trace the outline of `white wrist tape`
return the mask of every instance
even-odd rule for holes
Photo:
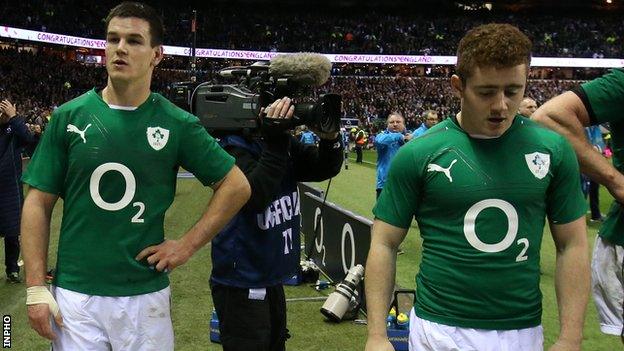
[[[27,290],[26,305],[45,304],[49,306],[50,310],[55,317],[59,314],[59,308],[57,303],[51,293],[46,286],[33,286],[26,289]]]

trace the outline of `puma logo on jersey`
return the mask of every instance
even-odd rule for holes
[[[83,141],[83,143],[86,143],[85,133],[87,129],[92,125],[90,124],[89,124],[83,129],[85,130],[80,130],[79,128],[74,125],[70,124],[68,124],[67,127],[67,132],[71,132],[79,134]]]
[[[430,172],[441,172],[445,174],[445,175],[449,180],[449,182],[453,182],[453,180],[451,174],[451,169],[453,165],[458,161],[455,158],[447,168],[444,168],[436,164],[432,163],[428,164],[427,171]]]

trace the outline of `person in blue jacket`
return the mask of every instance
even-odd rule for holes
[[[599,201],[599,190],[600,184],[594,181],[590,178],[582,174],[582,178],[587,184],[585,195],[589,195],[589,199],[591,216],[591,221],[594,222],[603,220],[603,216],[600,210]],[[594,125],[585,128],[585,133],[590,143],[598,153],[603,154],[606,146],[602,134],[601,130],[599,125]]]
[[[406,132],[405,119],[399,112],[392,112],[387,119],[387,129],[376,136],[375,141],[375,146],[378,154],[377,163],[377,173],[376,194],[378,198],[386,181],[388,171],[390,166],[390,162],[401,146],[412,138],[412,134]]]
[[[26,145],[34,140],[25,123],[24,118],[18,115],[14,104],[6,99],[0,102],[0,204],[1,208],[0,215],[0,237],[4,237],[5,247],[5,261],[7,281],[11,283],[17,283],[21,282],[18,263],[20,248],[19,239],[21,210],[23,203],[23,192],[21,180],[22,170],[21,152]]]
[[[319,139],[317,135],[305,126],[302,127],[302,132],[300,137],[300,141],[303,145],[304,144],[316,145]]]
[[[422,135],[429,129],[438,123],[439,121],[438,113],[436,111],[432,110],[428,110],[423,113],[423,121],[419,127],[413,131],[412,135],[415,137],[418,137]]]

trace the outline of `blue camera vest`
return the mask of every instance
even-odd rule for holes
[[[266,287],[280,284],[297,272],[300,260],[300,204],[292,162],[289,161],[285,176],[272,202],[262,211],[255,211],[247,204],[238,213],[212,241],[212,258],[213,266],[211,280],[218,284],[246,288]],[[239,136],[228,136],[219,141],[222,147],[230,145],[246,149],[258,160],[262,151],[262,144],[256,141],[250,142]]]

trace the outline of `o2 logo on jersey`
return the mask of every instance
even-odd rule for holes
[[[464,234],[469,244],[476,249],[482,252],[493,253],[504,251],[513,244],[517,236],[519,223],[517,211],[509,202],[499,199],[486,199],[476,203],[468,209],[464,218]],[[476,220],[479,213],[485,209],[493,207],[499,209],[504,213],[507,218],[508,224],[507,232],[504,238],[499,243],[488,244],[481,241],[478,237],[476,231]],[[516,262],[526,261],[529,257],[525,255],[529,245],[529,241],[525,238],[521,238],[516,243],[524,246],[519,254],[516,258]]]
[[[119,163],[110,162],[98,166],[91,175],[89,188],[91,197],[96,205],[101,208],[108,211],[117,211],[122,209],[129,205],[133,198],[136,192],[136,180],[131,170],[124,165]],[[110,171],[115,171],[121,174],[124,178],[126,187],[123,196],[116,202],[111,203],[104,200],[101,196],[99,189],[100,182],[103,175]],[[144,219],[141,217],[145,209],[145,204],[142,202],[135,202],[131,205],[134,207],[138,207],[138,212],[132,217],[131,222],[134,223],[144,223]]]

